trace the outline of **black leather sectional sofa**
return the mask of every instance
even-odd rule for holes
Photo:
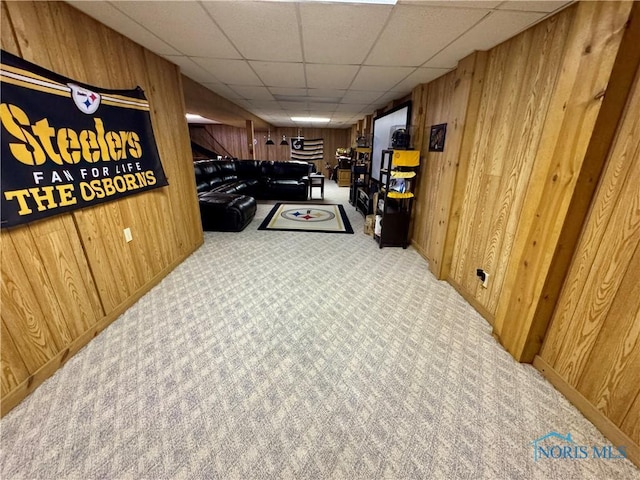
[[[224,160],[203,160],[194,162],[194,168],[202,222],[204,230],[229,231],[241,231],[252,220],[256,210],[256,199],[289,200],[299,201],[308,199],[308,176],[315,165],[304,162],[290,161],[239,160],[226,159]]]

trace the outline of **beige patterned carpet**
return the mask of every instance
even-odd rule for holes
[[[380,248],[363,232],[363,219],[346,200],[348,191],[328,181],[325,202],[344,204],[356,234],[346,235],[257,231],[257,227],[273,205],[260,204],[255,220],[242,233],[206,233],[204,245],[1,421],[1,479],[143,479],[279,479],[638,479],[639,472],[628,460],[579,460],[547,459],[534,461],[531,441],[551,431],[569,433],[581,445],[607,445],[607,440],[530,366],[516,363],[492,338],[490,326],[446,283],[435,281],[423,259],[412,249]]]

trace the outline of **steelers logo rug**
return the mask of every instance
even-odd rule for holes
[[[258,229],[263,230],[297,231],[331,233],[354,233],[342,205],[330,204],[300,204],[278,203],[273,208],[262,223]]]

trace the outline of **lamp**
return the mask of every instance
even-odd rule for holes
[[[288,146],[289,144],[287,140],[286,141],[286,136],[284,135],[282,135],[282,141],[280,143],[281,146]]]
[[[265,145],[275,145],[275,144],[272,139],[271,141],[270,134],[270,129],[269,127],[268,133],[268,137],[266,142]]]

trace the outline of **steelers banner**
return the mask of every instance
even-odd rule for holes
[[[141,88],[130,90],[105,90],[76,82],[2,51],[0,75],[1,85],[1,228],[15,226],[54,215],[110,201],[129,195],[168,185],[159,157],[152,129],[148,103]]]

